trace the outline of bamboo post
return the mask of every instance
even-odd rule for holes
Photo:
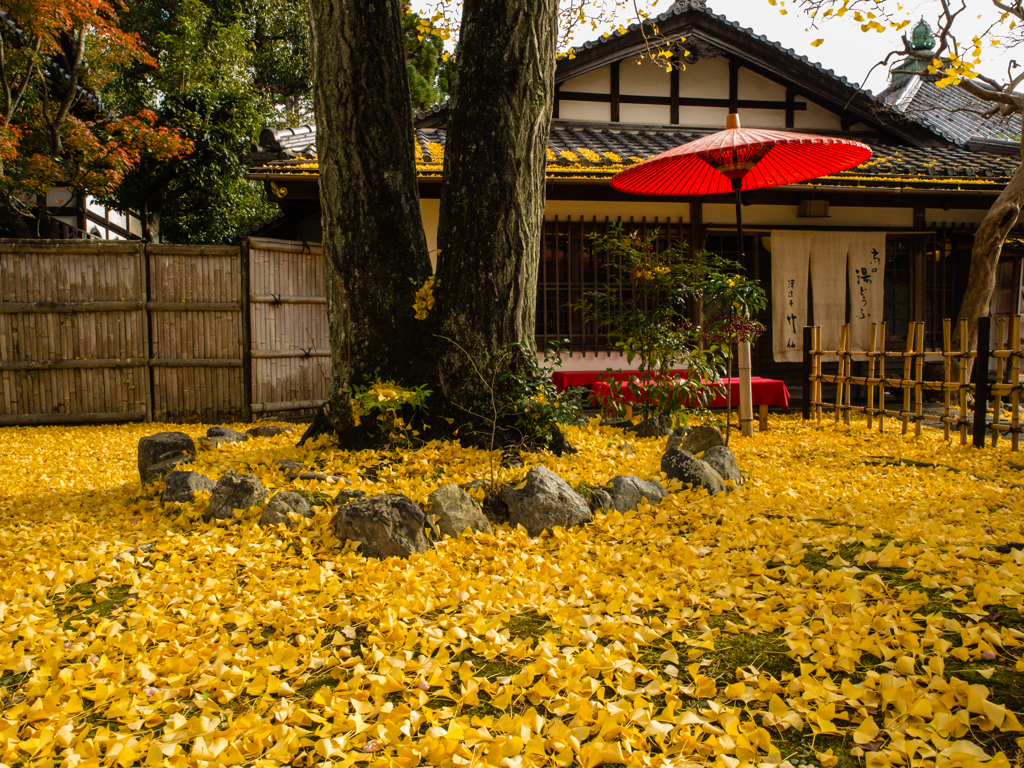
[[[1019,451],[1019,436],[1020,420],[1019,416],[1020,394],[1020,382],[1021,316],[1016,314],[1012,319],[1010,325],[1010,345],[1013,352],[1010,376],[1012,388],[1011,399],[1011,445],[1014,452]]]
[[[901,414],[901,434],[906,435],[908,430],[910,408],[911,410],[911,391],[910,380],[913,359],[912,355],[915,349],[914,342],[917,328],[916,323],[910,322],[908,326],[906,346],[903,359],[903,369],[902,378],[900,383],[903,394]]]
[[[1003,385],[1006,369],[1005,357],[997,354],[994,400],[991,444],[993,448],[997,447],[1000,433],[1000,426],[1002,402],[1002,395],[998,385]],[[997,324],[997,336],[995,348],[999,353],[1009,348],[1006,342],[1006,318],[999,318]]]
[[[823,415],[822,365],[821,348],[821,330],[820,326],[814,326],[814,376],[815,376],[813,389],[814,405],[817,423],[821,422]]]
[[[923,396],[924,350],[925,327],[923,322],[918,322],[916,334],[915,376],[916,382],[915,391],[916,401],[915,416],[916,420],[915,429],[915,436],[920,437],[922,433],[923,421]]]
[[[845,370],[844,365],[845,359],[843,355],[843,351],[846,347],[849,330],[849,325],[843,325],[841,332],[839,347],[837,351],[838,365],[836,381],[837,388],[834,421],[838,423],[844,401]]]
[[[741,341],[738,345],[738,359],[740,383],[739,392],[739,403],[741,430],[741,434],[746,437],[753,437],[753,410],[751,384],[751,364],[750,345],[749,341]]]
[[[987,403],[989,395],[989,347],[991,336],[991,316],[978,318],[978,346],[976,363],[974,367],[976,376],[974,419],[973,430],[973,445],[977,448],[984,447],[987,424]]]
[[[879,348],[880,352],[879,361],[879,431],[884,434],[885,429],[884,425],[885,419],[885,371],[886,363],[885,324],[883,321],[879,327]]]
[[[844,405],[844,424],[850,425],[852,404],[852,362],[851,339],[852,334],[849,324],[847,324],[844,350],[846,363],[845,367],[846,381]]]
[[[806,325],[803,329],[803,381],[802,414],[804,420],[810,420],[813,398],[813,367],[814,362],[813,355],[813,328]]]
[[[870,338],[868,354],[867,399],[867,427],[869,430],[873,428],[874,418],[874,389],[875,385],[871,382],[874,378],[876,361],[875,352],[875,348],[878,328],[876,323],[871,323]]]
[[[951,399],[951,393],[949,385],[952,381],[951,376],[951,320],[947,318],[943,320],[943,352],[944,384],[943,388],[944,410],[944,417],[943,421],[944,431],[944,438],[948,441],[950,437]]]
[[[968,324],[966,319],[962,319],[960,323],[960,344],[959,367],[959,403],[960,409],[959,426],[961,445],[967,445],[967,401],[968,389],[967,374],[968,356],[967,352]]]

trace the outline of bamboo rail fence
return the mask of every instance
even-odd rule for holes
[[[885,323],[872,323],[868,350],[851,350],[849,324],[842,326],[838,350],[822,349],[820,326],[805,327],[805,393],[804,417],[822,421],[825,409],[832,409],[834,420],[849,424],[852,411],[866,413],[868,429],[877,428],[884,433],[887,419],[898,420],[902,434],[907,434],[913,424],[915,435],[919,437],[926,417],[924,413],[925,392],[941,392],[943,415],[930,418],[941,423],[946,438],[957,432],[962,445],[967,445],[969,432],[976,446],[981,447],[988,431],[993,448],[1007,434],[1013,451],[1020,450],[1021,360],[1021,315],[997,319],[994,347],[982,346],[980,350],[967,350],[968,327],[966,320],[960,322],[958,348],[952,345],[952,321],[943,320],[943,349],[926,351],[924,347],[924,323],[910,322],[904,351],[893,351],[884,349]],[[944,373],[941,381],[924,379],[927,363],[941,364]],[[866,387],[867,393],[866,405],[853,405],[851,388],[855,386]],[[979,339],[990,339],[990,318],[980,318]],[[834,402],[824,400],[822,384],[834,384],[836,388]],[[836,373],[824,373],[825,357],[836,357]],[[860,359],[866,364],[866,375],[852,375],[853,364]],[[886,388],[900,390],[894,403],[887,403]],[[985,417],[989,398],[993,400],[992,420]],[[980,408],[968,408],[968,394],[973,395]],[[967,373],[975,360],[975,382]],[[1009,405],[1009,419],[1003,419],[1003,404]],[[995,359],[995,375],[989,370],[989,359]]]
[[[325,398],[329,379],[329,347],[322,261],[319,247],[265,239],[251,239],[238,246],[181,246],[105,241],[34,241],[0,240],[0,425],[34,425],[52,423],[97,423],[117,421],[251,420],[253,413],[295,412],[317,408]]]

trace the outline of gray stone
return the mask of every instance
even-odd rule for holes
[[[683,440],[690,432],[689,428],[683,427],[677,427],[668,437],[666,450],[673,448],[679,448],[681,445]]]
[[[335,506],[346,504],[353,500],[365,497],[365,491],[357,489],[342,489],[335,497],[333,501]]]
[[[691,430],[683,439],[678,447],[682,450],[696,456],[702,453],[712,447],[725,445],[725,440],[721,433],[717,428],[710,426],[698,426]]]
[[[622,429],[629,429],[633,427],[633,423],[632,420],[625,418],[604,418],[599,422],[600,426],[604,426]]]
[[[614,504],[611,495],[607,490],[598,488],[593,491],[594,499],[594,507],[607,510],[614,509]]]
[[[493,532],[490,524],[484,516],[479,501],[454,484],[448,484],[437,489],[428,496],[430,514],[437,517],[436,523],[441,532],[448,536],[460,536],[467,528],[474,532],[483,532],[489,534]]]
[[[260,425],[247,430],[246,434],[254,438],[274,437],[292,431],[291,427],[285,428],[274,425]]]
[[[311,518],[314,514],[308,500],[300,494],[293,491],[283,491],[275,494],[264,509],[259,522],[260,526],[267,526],[284,524],[290,527],[293,523],[296,516]]]
[[[481,478],[457,485],[459,488],[465,490],[486,488],[488,484],[488,480]]]
[[[282,470],[301,470],[305,467],[301,463],[290,460],[281,459],[276,461],[276,463]]]
[[[161,504],[174,503],[185,503],[194,501],[196,491],[205,492],[212,491],[216,483],[211,479],[199,473],[188,471],[176,470],[167,475],[165,488],[161,497]]]
[[[138,467],[141,480],[143,484],[155,481],[174,470],[177,465],[194,461],[196,453],[195,445],[191,437],[181,432],[161,432],[141,438],[138,444]]]
[[[671,417],[666,414],[656,414],[643,420],[634,426],[628,429],[636,434],[637,437],[647,438],[648,437],[659,437],[671,434],[672,429],[671,424]]]
[[[427,520],[421,508],[409,498],[400,494],[380,494],[373,496],[354,500],[339,508],[332,522],[335,535],[342,541],[348,540],[360,543],[365,554],[380,558],[393,557],[406,557],[413,553],[425,553],[432,545],[426,534]]]
[[[726,446],[714,446],[705,451],[702,460],[714,469],[724,480],[732,482],[737,485],[742,485],[743,477],[735,457],[730,448]]]
[[[233,471],[229,471],[217,481],[211,496],[209,506],[204,516],[204,520],[217,519],[229,519],[234,518],[236,509],[246,509],[262,503],[267,497],[267,491],[254,475],[241,475]]]
[[[216,448],[222,445],[230,443],[244,442],[249,440],[249,436],[243,433],[232,430],[225,427],[216,426],[208,429],[206,436],[199,439],[200,446],[206,449]]]
[[[543,466],[530,468],[526,475],[526,484],[521,491],[510,486],[504,490],[502,497],[509,509],[509,521],[512,526],[523,525],[530,536],[535,537],[556,527],[567,528],[583,524],[592,520],[592,513],[585,500],[581,497],[560,477]]]
[[[640,504],[642,498],[646,498],[650,504],[659,504],[663,498],[667,495],[665,489],[657,481],[647,481],[635,476],[624,476],[620,475],[611,479],[608,486],[605,490],[608,495],[608,504],[601,503],[604,509],[613,509],[623,512],[636,508]]]
[[[678,448],[674,448],[665,452],[661,461],[661,470],[669,477],[690,485],[695,489],[699,487],[707,489],[709,493],[713,495],[725,490],[725,483],[721,476],[706,463],[696,458],[691,454]]]

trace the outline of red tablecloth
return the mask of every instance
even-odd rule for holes
[[[788,408],[789,394],[784,382],[780,380],[774,380],[757,377],[751,377],[752,405],[767,405]],[[738,408],[740,378],[723,379],[716,387],[722,390],[714,400],[708,403],[708,407],[717,408],[724,408],[727,404],[724,387],[727,383],[730,388],[732,405]],[[607,381],[594,381],[591,388],[591,402],[600,402],[599,398],[607,398],[612,390]],[[630,388],[627,380],[621,380],[615,398],[618,402],[638,402]]]

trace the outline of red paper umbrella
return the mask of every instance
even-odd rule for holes
[[[857,166],[871,157],[871,148],[851,140],[777,131],[741,128],[738,115],[729,114],[727,129],[688,143],[648,159],[619,173],[611,182],[612,187],[620,191],[635,194],[667,196],[708,195],[778,186],[804,181]]]
[[[611,179],[613,189],[632,194],[668,196],[709,195],[735,192],[739,260],[744,262],[741,191],[784,185],[816,178],[857,166],[871,157],[871,149],[857,141],[777,131],[741,129],[738,114],[729,114],[726,129],[655,156],[623,171]],[[749,350],[747,346],[748,367],[745,376],[741,366],[741,404],[750,403]],[[752,424],[752,409],[748,420],[740,410],[745,433]],[[727,407],[731,412],[731,395],[727,400]]]

